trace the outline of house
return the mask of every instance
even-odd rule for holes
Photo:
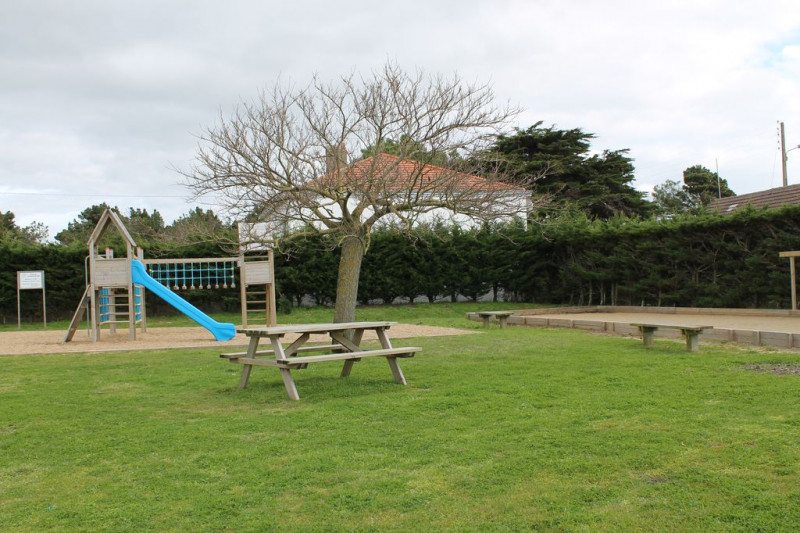
[[[331,168],[325,176],[310,183],[309,188],[323,193],[326,198],[337,197],[336,190],[348,197],[347,205],[352,209],[365,198],[370,210],[382,205],[400,207],[413,205],[414,222],[448,221],[464,226],[473,225],[478,218],[489,218],[499,220],[508,220],[516,216],[524,218],[531,209],[531,193],[524,188],[437,166],[384,153],[341,166],[341,172]],[[395,216],[391,213],[387,217],[389,224],[399,219],[400,215]],[[327,207],[336,211],[335,202],[331,199]],[[468,216],[464,211],[480,216]]]
[[[748,205],[758,209],[766,208],[771,209],[778,208],[787,205],[796,205],[800,204],[800,184],[785,186],[752,193],[718,199],[711,202],[708,206],[709,209],[718,211],[722,214],[731,214],[738,209],[743,208]]]

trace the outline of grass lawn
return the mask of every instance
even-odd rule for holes
[[[339,364],[318,364],[294,373],[302,401],[290,402],[276,369],[255,368],[247,390],[236,391],[240,367],[218,359],[219,350],[177,350],[0,358],[0,528],[4,531],[419,531],[796,531],[800,524],[800,377],[745,370],[744,364],[800,364],[800,354],[705,344],[697,354],[686,353],[680,342],[658,341],[650,350],[634,339],[598,336],[579,331],[492,327],[479,335],[397,340],[394,345],[420,345],[425,352],[401,363],[409,386],[395,385],[385,361],[373,358],[357,363],[350,378],[338,379]],[[449,326],[478,327],[463,318],[463,306],[416,306],[416,311],[359,310],[358,319],[386,318]],[[304,321],[293,314],[284,322]],[[409,312],[409,320],[392,315]]]

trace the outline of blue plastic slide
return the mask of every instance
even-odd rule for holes
[[[234,324],[218,322],[210,317],[157,281],[148,274],[142,262],[137,260],[132,260],[132,278],[134,283],[143,286],[154,293],[162,299],[212,333],[217,341],[225,341],[233,339],[236,333]]]

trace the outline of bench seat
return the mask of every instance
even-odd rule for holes
[[[326,344],[320,345],[302,346],[296,349],[295,353],[322,351],[326,351],[341,348],[341,344]],[[241,358],[246,356],[248,352],[245,351],[241,352],[229,352],[220,354],[220,358],[233,359]],[[255,355],[259,356],[266,355],[270,355],[274,356],[275,354],[274,350],[271,349],[267,350],[258,350]]]
[[[676,324],[633,323],[630,325],[638,327],[642,335],[643,342],[645,346],[652,346],[655,331],[660,328],[669,329],[679,329],[686,339],[686,343],[687,351],[696,352],[699,347],[699,337],[705,329],[713,329],[713,326],[701,325]]]
[[[345,361],[351,360],[355,361],[365,357],[372,357],[376,356],[389,357],[397,357],[406,358],[413,357],[416,352],[422,351],[422,348],[416,347],[401,347],[397,348],[349,352],[343,352],[310,356],[295,357],[285,360],[248,358],[245,354],[234,357],[227,357],[233,362],[237,362],[243,364],[259,366],[270,366],[282,368],[296,368],[311,363],[342,360]]]
[[[497,318],[501,328],[506,326],[508,317],[513,316],[513,311],[481,311],[476,314],[483,319],[483,327],[489,327],[491,317],[495,317]]]

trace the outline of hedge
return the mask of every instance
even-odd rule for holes
[[[359,291],[360,303],[399,302],[463,298],[474,299],[486,294],[514,300],[557,304],[780,308],[790,308],[789,261],[778,257],[780,251],[800,249],[800,205],[767,211],[743,210],[729,217],[713,214],[681,217],[666,221],[621,219],[599,222],[568,216],[543,224],[501,224],[472,229],[445,227],[417,230],[408,235],[387,230],[375,230],[362,269]],[[16,270],[46,270],[48,319],[69,318],[83,292],[85,248],[53,245],[29,245],[14,241],[0,241],[0,319],[6,322],[16,321]],[[331,304],[334,299],[338,258],[335,242],[326,237],[311,237],[291,242],[276,253],[276,286],[282,302]],[[238,289],[182,291],[181,295],[207,311],[239,311]],[[153,245],[145,249],[145,257],[173,257],[230,256],[229,252],[210,244],[178,248]],[[40,299],[26,294],[22,301],[25,320],[40,320]],[[148,300],[150,314],[172,312],[164,302]]]

